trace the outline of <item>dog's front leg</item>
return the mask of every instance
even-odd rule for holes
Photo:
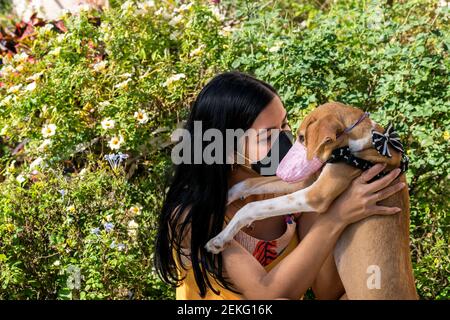
[[[205,246],[206,249],[211,252],[216,254],[220,252],[225,248],[226,244],[230,242],[241,228],[252,223],[253,221],[260,220],[270,217],[283,215],[294,212],[316,211],[310,206],[306,200],[306,196],[312,186],[284,196],[249,203],[240,209],[234,216],[226,227],[215,237],[209,241]]]
[[[205,246],[207,250],[214,253],[218,253],[222,251],[227,243],[231,241],[239,230],[246,225],[250,225],[254,220],[261,220],[269,217],[282,215],[294,212],[325,212],[333,200],[347,188],[353,179],[361,173],[361,170],[342,163],[326,164],[318,180],[310,186],[287,195],[265,200],[248,203],[238,211],[228,225],[215,237],[209,241]]]
[[[314,180],[313,178],[303,181],[294,183],[290,183],[286,182],[275,176],[276,177],[264,177],[250,178],[236,184],[231,187],[228,192],[228,204],[240,198],[245,198],[251,195],[270,194],[270,193],[283,194],[291,193],[304,188],[312,184]]]

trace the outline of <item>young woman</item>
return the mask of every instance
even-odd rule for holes
[[[204,247],[207,241],[219,233],[238,210],[248,202],[264,199],[275,195],[253,196],[227,204],[227,190],[242,180],[259,175],[259,161],[269,153],[272,144],[270,134],[261,140],[250,139],[246,146],[245,163],[236,165],[224,163],[228,155],[224,144],[222,163],[207,164],[203,162],[198,164],[181,163],[177,166],[161,212],[156,244],[155,267],[163,280],[177,286],[176,299],[300,299],[310,286],[318,299],[339,299],[345,294],[332,254],[335,244],[343,230],[350,224],[375,214],[395,214],[399,208],[377,206],[375,199],[385,199],[405,187],[400,183],[389,186],[399,173],[396,169],[386,176],[369,184],[367,182],[384,169],[382,165],[376,165],[354,180],[350,187],[336,199],[326,213],[296,213],[257,221],[237,234],[232,242],[221,254],[215,255],[206,251]],[[271,128],[290,131],[284,107],[275,89],[270,85],[247,74],[236,72],[226,72],[216,76],[202,89],[194,103],[185,127],[194,136],[194,121],[202,121],[202,131],[213,128],[219,130],[225,138],[227,129],[257,130]],[[192,144],[191,154],[193,160],[194,148]]]

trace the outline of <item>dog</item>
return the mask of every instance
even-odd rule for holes
[[[277,170],[277,176],[252,178],[241,182],[231,187],[228,196],[228,203],[255,194],[276,193],[285,195],[270,199],[248,203],[238,211],[228,225],[204,246],[208,251],[214,253],[220,253],[241,228],[252,223],[253,221],[294,212],[325,212],[333,201],[349,186],[353,179],[375,163],[387,163],[382,176],[394,168],[402,167],[402,172],[407,169],[408,159],[392,126],[385,129],[371,119],[360,109],[337,102],[330,102],[317,107],[303,120],[297,133],[298,138],[286,157],[292,152],[304,153],[306,157],[298,159],[298,163],[286,163],[282,160]],[[397,214],[386,216],[372,216],[355,223],[346,228],[335,246],[334,256],[338,271],[345,288],[348,299],[417,299],[409,247],[409,196],[407,187],[390,197],[379,202],[380,205],[395,206],[403,210]],[[393,183],[400,181],[407,183],[405,175],[401,173]],[[370,284],[372,277],[377,277],[381,284],[374,286]]]

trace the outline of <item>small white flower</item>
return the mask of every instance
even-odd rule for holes
[[[36,82],[33,82],[29,84],[25,87],[26,92],[27,91],[31,91],[35,90],[36,86]]]
[[[47,138],[54,135],[56,131],[56,125],[54,124],[47,124],[49,125],[44,125],[44,126],[41,131],[44,138]]]
[[[116,150],[120,148],[121,145],[124,141],[122,136],[120,135],[118,136],[116,136],[112,137],[108,144],[110,149]]]
[[[169,39],[172,40],[177,40],[178,38],[181,34],[179,31],[175,31],[173,32],[169,35]]]
[[[91,10],[91,6],[88,4],[82,4],[78,6],[79,11],[81,12],[85,11],[86,12],[90,10]]]
[[[43,74],[43,72],[39,72],[34,74],[33,75],[28,77],[26,80],[29,81],[35,81],[39,79]]]
[[[131,207],[130,207],[129,211],[134,215],[140,215],[141,213],[142,207],[139,205],[135,205]]]
[[[59,56],[61,51],[61,47],[57,47],[55,48],[48,53],[50,55]]]
[[[167,79],[163,85],[164,86],[169,86],[174,82],[178,81],[183,78],[186,78],[185,74],[181,73],[180,74],[176,74],[171,76]]]
[[[128,87],[128,83],[132,80],[130,78],[122,82],[115,85],[115,88],[123,89]]]
[[[102,120],[101,125],[104,130],[106,130],[113,129],[115,126],[115,121],[109,118],[105,118],[107,119]]]
[[[216,6],[210,6],[210,9],[215,18],[219,21],[223,21],[225,18],[226,17],[222,14],[220,12],[219,8]]]
[[[35,159],[30,165],[30,169],[34,169],[35,167],[39,167],[42,163],[43,162],[43,158],[41,157],[39,157]]]
[[[123,11],[127,11],[133,8],[134,5],[132,1],[128,1],[124,2],[121,6],[121,10]]]
[[[38,151],[42,151],[41,152],[45,150],[47,147],[47,146],[51,144],[51,139],[45,139],[38,148]]]
[[[99,107],[100,105],[102,108],[106,107],[110,105],[110,102],[108,101],[103,101],[99,103]]]
[[[203,45],[201,45],[197,48],[191,51],[189,55],[191,57],[197,56],[201,54],[202,53],[205,46],[205,45],[201,44]]]
[[[158,16],[163,14],[164,9],[161,7],[156,11],[155,10],[155,15]]]
[[[13,61],[18,63],[22,63],[27,61],[29,57],[29,55],[27,53],[23,52],[22,53],[14,55]]]
[[[138,111],[134,113],[134,117],[140,124],[144,124],[148,122],[148,116],[145,111],[141,110]]]
[[[16,181],[20,183],[23,183],[26,179],[23,175],[19,175],[16,177]]]
[[[150,8],[156,7],[155,6],[155,4],[153,0],[148,0],[150,1],[146,1],[138,4],[138,8],[144,10],[145,12]]]
[[[226,37],[227,37],[235,30],[230,26],[226,26],[222,28],[219,32],[220,35]]]
[[[128,78],[132,77],[133,74],[131,73],[124,73],[119,76],[123,78]]]
[[[60,266],[60,264],[61,264],[59,260],[56,260],[53,264],[53,266]]]
[[[10,93],[16,93],[21,89],[23,85],[22,84],[18,84],[18,85],[10,87],[7,92]]]
[[[169,25],[174,26],[175,26],[180,23],[183,18],[183,16],[182,15],[178,15],[174,17],[169,21]]]
[[[8,127],[10,126],[6,125],[5,125],[0,132],[0,136],[5,136],[7,133]]]
[[[130,220],[128,224],[128,229],[127,231],[129,236],[133,238],[136,237],[138,228],[140,226],[134,220]]]
[[[281,41],[277,41],[274,46],[270,47],[268,50],[268,51],[273,53],[274,52],[278,52],[281,48],[282,43]]]
[[[101,72],[105,70],[107,65],[107,61],[102,61],[97,63],[96,62],[93,66],[93,69],[97,72]]]
[[[52,24],[48,23],[46,25],[42,27],[42,31],[46,33],[50,32],[54,27]]]
[[[74,205],[71,205],[69,206],[65,209],[69,212],[73,213],[77,210],[76,209]]]
[[[139,227],[138,222],[137,224],[134,220],[130,220],[128,224],[128,229],[137,229]]]

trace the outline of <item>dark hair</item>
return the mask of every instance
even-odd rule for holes
[[[224,161],[223,164],[187,164],[183,163],[175,166],[175,171],[166,196],[159,219],[159,227],[156,240],[156,248],[154,262],[155,267],[160,277],[168,284],[178,286],[183,279],[178,277],[173,251],[177,252],[177,259],[181,262],[181,244],[187,225],[191,229],[190,253],[190,259],[200,295],[204,297],[208,287],[216,293],[207,276],[207,271],[223,287],[236,292],[222,274],[222,254],[215,255],[208,252],[204,247],[207,242],[221,231],[223,226],[229,186],[228,179],[232,166]],[[193,160],[194,121],[202,121],[202,131],[212,128],[218,129],[225,136],[226,129],[249,129],[259,114],[271,101],[277,94],[276,90],[270,85],[247,74],[236,71],[220,73],[207,83],[201,91],[194,102],[187,121],[184,127],[191,135],[191,155]],[[222,154],[226,157],[225,146]]]

